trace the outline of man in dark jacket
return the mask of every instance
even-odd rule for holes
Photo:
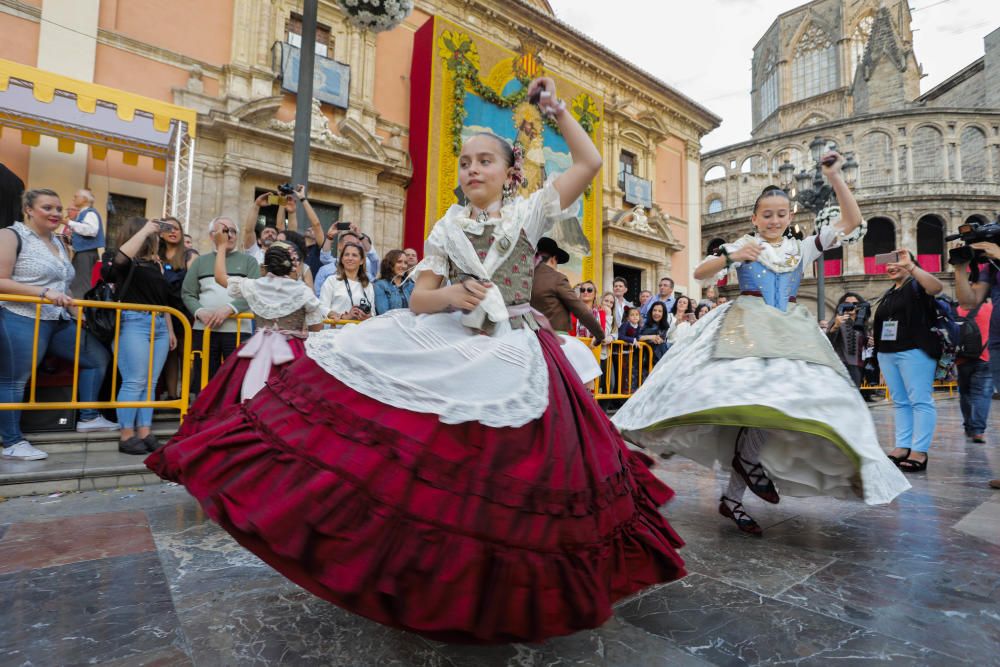
[[[566,264],[569,260],[569,255],[557,245],[553,239],[544,237],[539,240],[536,252],[536,262],[530,302],[531,306],[543,314],[550,322],[553,328],[559,332],[568,332],[570,328],[570,316],[571,312],[594,335],[595,345],[600,343],[605,335],[599,321],[571,287],[567,277],[555,268],[559,264]]]

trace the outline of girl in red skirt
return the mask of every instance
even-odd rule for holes
[[[199,432],[214,421],[221,412],[253,397],[282,366],[304,355],[307,332],[321,330],[324,317],[322,306],[312,289],[293,276],[297,263],[292,246],[277,241],[266,251],[264,263],[266,273],[262,278],[253,279],[227,275],[225,261],[228,229],[217,226],[218,232],[212,236],[217,248],[214,272],[216,282],[226,288],[230,298],[245,298],[254,315],[256,332],[241,348],[227,358],[224,364],[201,392],[187,415],[174,439],[179,440]]]
[[[601,168],[601,157],[583,129],[555,97],[551,78],[532,81],[527,94],[539,93],[541,110],[553,115],[570,148],[574,165],[528,198],[515,197],[521,178],[510,144],[489,133],[468,137],[459,160],[459,183],[470,204],[453,206],[436,224],[425,244],[425,258],[414,270],[415,287],[408,310],[394,310],[358,325],[311,335],[306,344],[307,355],[283,367],[256,396],[220,416],[213,426],[174,440],[147,459],[147,465],[164,478],[184,484],[210,515],[245,546],[286,576],[316,595],[378,622],[446,641],[485,643],[536,641],[601,625],[611,615],[613,602],[651,585],[685,575],[677,549],[683,543],[657,510],[673,493],[647,470],[648,460],[630,452],[578,378],[552,333],[541,326],[529,305],[536,242],[578,198]]]

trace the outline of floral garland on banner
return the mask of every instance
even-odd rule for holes
[[[467,34],[444,30],[439,40],[439,55],[444,61],[454,80],[452,92],[453,109],[450,128],[453,154],[460,155],[462,143],[461,133],[467,116],[465,105],[465,94],[468,89],[486,101],[501,108],[512,109],[526,100],[528,87],[532,78],[519,71],[515,71],[515,79],[521,83],[521,88],[509,95],[499,94],[480,79],[480,61],[477,47]],[[584,130],[592,137],[599,118],[594,101],[584,92],[573,99],[571,108]],[[543,121],[548,128],[561,135],[553,117],[543,116]]]
[[[380,32],[390,30],[401,24],[413,11],[413,0],[338,0],[339,4],[347,15],[349,22],[359,28]]]

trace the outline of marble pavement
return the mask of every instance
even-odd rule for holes
[[[180,487],[163,485],[99,492],[17,498],[0,503],[0,665],[344,665],[484,666],[599,665],[1000,665],[1000,493],[985,486],[990,477],[1000,477],[1000,432],[988,434],[989,445],[969,444],[962,436],[957,400],[939,400],[939,424],[928,473],[911,477],[915,488],[887,507],[823,499],[787,499],[775,507],[753,499],[746,505],[765,528],[764,538],[745,537],[715,513],[722,476],[679,459],[666,462],[659,473],[679,494],[664,510],[688,544],[682,551],[691,574],[681,581],[653,588],[618,605],[613,619],[600,629],[533,645],[482,647],[446,645],[382,627],[336,608],[290,584],[236,544],[206,518]],[[885,405],[872,408],[884,443],[891,429],[891,409]]]

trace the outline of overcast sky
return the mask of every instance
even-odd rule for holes
[[[750,70],[753,47],[778,14],[806,3],[800,0],[685,0],[549,0],[559,18],[684,93],[722,118],[722,126],[702,139],[705,151],[749,139],[751,126],[750,95]],[[922,93],[983,55],[983,38],[1000,24],[1000,0],[911,0],[916,59],[923,65],[925,76],[921,83]]]

